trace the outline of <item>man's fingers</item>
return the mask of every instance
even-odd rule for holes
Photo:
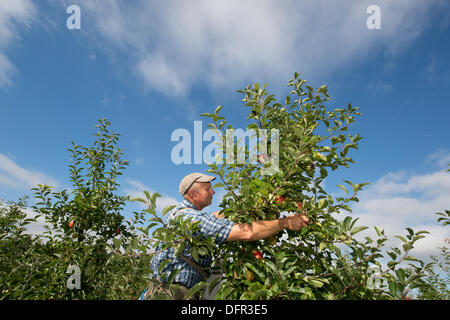
[[[216,211],[212,213],[214,215],[218,218],[224,218],[224,213],[221,213],[221,211]]]
[[[303,213],[299,214],[300,213],[296,213],[289,216],[292,217],[297,217],[303,221],[304,222],[308,224],[310,223],[310,219]]]
[[[287,217],[291,222],[289,223],[291,224],[290,229],[292,230],[299,231],[301,228],[306,227],[310,224],[310,219],[306,216],[303,214],[302,214],[294,213],[296,214],[292,214]]]
[[[303,215],[302,216],[302,220],[307,224],[311,223],[310,222],[310,220],[307,216]]]

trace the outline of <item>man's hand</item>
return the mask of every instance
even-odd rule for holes
[[[307,215],[302,214],[293,214],[291,215],[281,219],[280,220],[284,229],[288,229],[294,231],[298,231],[302,228],[307,226],[310,222],[309,218],[305,216]]]
[[[211,214],[215,215],[217,218],[223,218],[225,217],[223,212],[222,214],[221,211],[216,211]]]

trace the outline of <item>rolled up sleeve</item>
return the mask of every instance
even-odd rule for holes
[[[229,235],[234,224],[235,223],[227,219],[216,218],[213,214],[203,213],[200,218],[201,222],[201,227],[200,232],[206,236],[210,236],[215,237],[215,242],[218,244],[225,242]]]

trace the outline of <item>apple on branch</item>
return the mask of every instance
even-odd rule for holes
[[[280,195],[276,197],[275,202],[276,204],[280,205],[285,201],[285,197],[284,197]]]
[[[263,257],[263,255],[261,251],[254,251],[253,253],[254,257],[258,260],[261,260]]]

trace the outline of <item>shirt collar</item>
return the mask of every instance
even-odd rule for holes
[[[186,199],[185,198],[182,202],[182,205],[185,207],[193,208],[194,209],[198,211],[199,211],[195,206],[193,203]]]

